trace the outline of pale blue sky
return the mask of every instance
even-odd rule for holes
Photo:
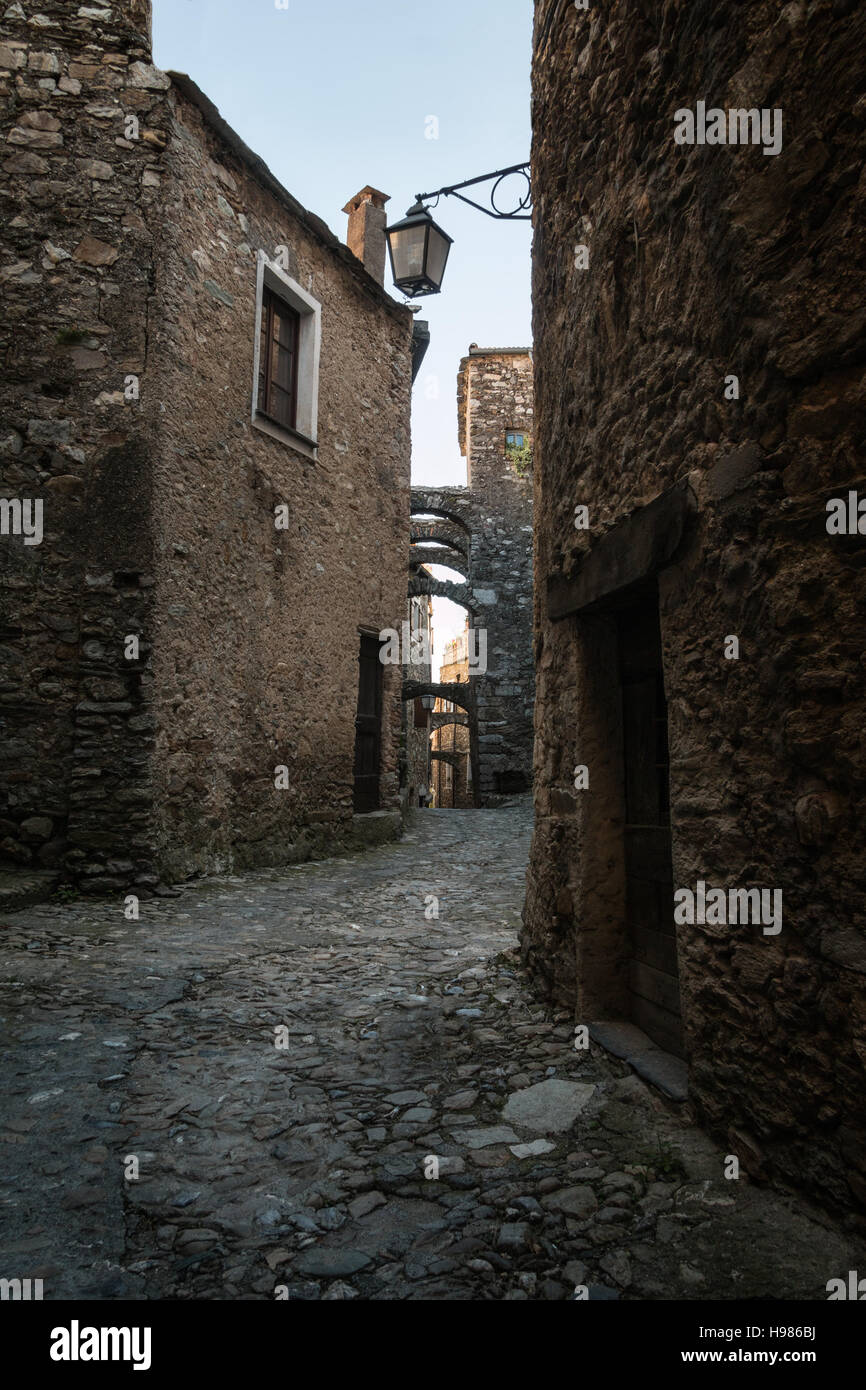
[[[529,100],[532,0],[293,0],[279,10],[275,0],[153,0],[154,54],[158,66],[188,73],[218,107],[222,115],[300,202],[316,213],[344,240],[347,220],[341,209],[351,195],[368,183],[390,194],[389,221],[400,220],[416,194],[528,159],[530,144]],[[466,476],[456,443],[456,371],[470,341],[486,347],[530,344],[530,223],[495,222],[452,198],[441,200],[435,215],[454,240],[441,295],[424,298],[421,317],[430,321],[431,344],[413,394],[413,481],[462,484]],[[428,115],[439,118],[439,139],[425,139]]]

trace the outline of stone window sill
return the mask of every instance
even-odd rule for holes
[[[254,427],[273,438],[293,448],[300,453],[314,461],[317,457],[317,441],[309,438],[301,433],[288,427],[278,424],[260,411],[256,413],[252,421]]]

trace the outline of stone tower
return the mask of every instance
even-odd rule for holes
[[[511,439],[514,435],[532,447],[532,355],[527,348],[486,349],[471,345],[458,370],[458,442],[467,463],[467,485],[472,500],[475,523],[472,541],[473,593],[479,608],[470,625],[488,629],[487,674],[475,683],[482,799],[531,789],[533,666],[531,624],[532,602],[532,470],[526,466],[522,472]]]
[[[457,381],[458,439],[467,463],[468,487],[412,488],[412,546],[409,591],[449,597],[469,610],[468,682],[459,689],[436,693],[466,711],[471,735],[473,796],[483,805],[531,787],[534,672],[532,653],[532,360],[529,348],[480,348],[473,344],[460,364]],[[418,567],[431,563],[447,566],[466,576],[463,584],[434,578]],[[486,643],[486,667],[482,673],[478,661]],[[441,547],[433,552],[423,546],[433,540]]]

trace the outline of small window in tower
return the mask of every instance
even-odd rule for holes
[[[515,431],[506,431],[505,440],[506,451],[515,451],[523,448],[525,443],[525,436],[523,432]]]

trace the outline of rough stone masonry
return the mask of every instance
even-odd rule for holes
[[[866,916],[864,912],[864,547],[855,527],[834,535],[826,523],[831,499],[864,492],[864,126],[866,110],[854,57],[866,48],[866,10],[845,0],[744,6],[723,0],[577,6],[538,0],[535,19],[533,183],[535,204],[536,823],[523,936],[524,955],[545,990],[576,1005],[578,1021],[630,1022],[636,1009],[680,1030],[691,1104],[746,1170],[789,1179],[844,1210],[866,1203]],[[672,889],[698,889],[777,889],[784,895],[781,931],[698,920],[672,927]],[[675,113],[698,103],[726,110],[781,110],[784,136],[770,159],[759,145],[675,142]],[[669,803],[634,808],[636,788],[651,786],[629,740],[642,717],[647,760],[669,765]],[[641,845],[644,892],[632,897]]]
[[[8,867],[66,870],[86,887],[108,891],[131,883],[143,891],[194,872],[302,859],[351,836],[360,633],[397,625],[405,609],[412,317],[381,288],[385,234],[364,212],[366,189],[352,204],[354,248],[364,252],[359,218],[384,245],[356,255],[288,194],[188,78],[159,71],[150,62],[149,3],[78,6],[47,0],[6,7],[0,45],[3,349],[0,495],[42,500],[45,536],[37,546],[12,533],[3,537],[2,715],[4,723],[0,855]],[[258,408],[256,323],[268,285],[293,296],[299,315],[297,429],[276,429]],[[400,671],[383,670],[377,813],[386,830],[399,824]]]

